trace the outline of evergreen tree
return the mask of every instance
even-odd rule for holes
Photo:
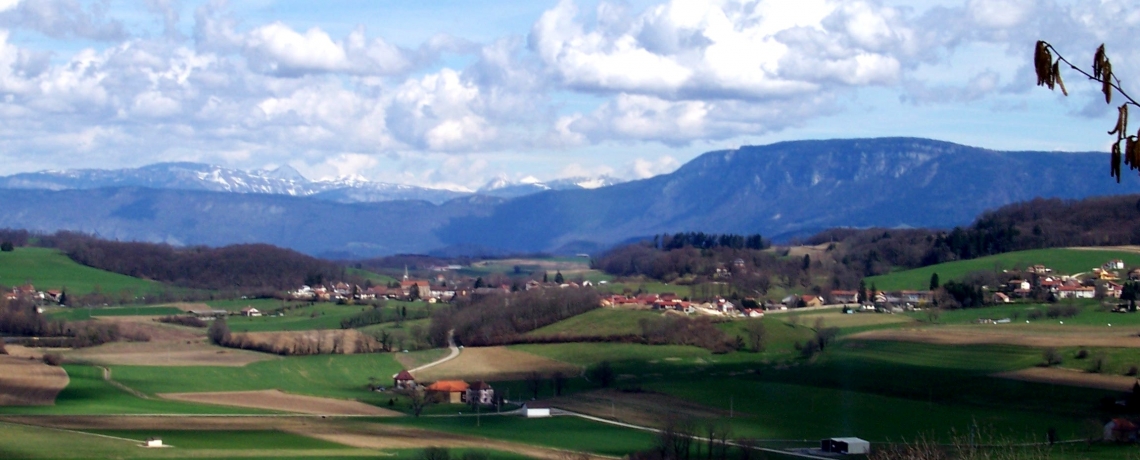
[[[64,289],[61,293],[59,299],[59,304],[62,306],[66,306],[68,300],[66,290]]]
[[[802,269],[805,271],[809,270],[811,265],[811,260],[810,255],[806,254],[805,254],[803,258]]]
[[[10,252],[14,251],[14,245],[12,242],[8,241],[4,241],[3,243],[0,243],[0,251],[6,252]]]
[[[555,280],[554,278],[555,283],[559,284],[563,284],[565,280],[559,269],[556,273]]]
[[[860,280],[858,292],[858,297],[860,302],[865,302],[869,300],[867,296],[867,288],[865,280]]]
[[[482,278],[478,277],[475,282],[474,287],[476,289],[484,287],[484,282]]]
[[[936,272],[931,275],[929,286],[929,290],[933,291],[940,287],[940,283],[939,276]]]
[[[544,284],[549,282],[548,279],[548,273],[546,272],[544,272],[542,281]]]

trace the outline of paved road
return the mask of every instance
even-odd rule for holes
[[[459,348],[456,345],[454,339],[454,331],[452,330],[448,332],[448,338],[450,354],[438,360],[415,368],[408,371],[408,372],[413,374],[418,371],[438,365],[451,360],[459,356],[460,352]]]

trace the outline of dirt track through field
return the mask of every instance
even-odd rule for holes
[[[296,413],[320,415],[362,415],[387,417],[404,415],[398,412],[355,401],[289,394],[276,390],[261,390],[263,391],[176,393],[157,394],[161,398],[174,400],[219,405],[273,410]]]
[[[69,381],[67,373],[62,367],[49,366],[37,360],[7,356],[0,356],[0,406],[19,406],[54,405],[57,394],[66,387]]]
[[[1124,392],[1131,391],[1133,385],[1138,380],[1134,377],[1088,373],[1083,371],[1061,368],[1042,368],[1038,367],[994,374],[994,377],[1025,381],[1112,390]]]
[[[949,345],[997,344],[1036,347],[1053,347],[1072,346],[1140,348],[1140,336],[1136,335],[1134,329],[1122,328],[1110,331],[1100,327],[1084,327],[1078,326],[1029,328],[1016,325],[984,325],[982,326],[913,328],[876,330],[850,335],[849,339],[864,340],[884,340]]]
[[[204,417],[186,416],[162,417],[128,416],[0,416],[0,420],[29,425],[72,430],[188,430],[201,431],[278,430],[339,443],[353,447],[373,449],[414,449],[428,447],[469,448],[491,449],[514,453],[532,458],[563,460],[570,457],[566,451],[511,442],[427,430],[390,424],[304,417]]]
[[[468,347],[456,358],[433,367],[421,370],[416,374],[417,380],[428,382],[444,379],[485,380],[514,380],[521,379],[531,372],[538,372],[546,376],[559,370],[569,376],[579,375],[580,369],[572,365],[532,354],[501,347]]]

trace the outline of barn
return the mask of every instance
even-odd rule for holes
[[[821,449],[823,452],[847,454],[868,454],[870,451],[870,444],[868,441],[854,437],[837,437],[821,440]]]

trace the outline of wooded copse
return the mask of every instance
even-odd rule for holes
[[[458,343],[469,346],[485,346],[512,343],[518,340],[522,334],[600,307],[600,296],[592,289],[540,289],[507,294],[499,294],[458,300],[449,308],[437,309],[433,314],[428,334],[434,346],[446,346],[447,331],[454,329],[455,339]]]

